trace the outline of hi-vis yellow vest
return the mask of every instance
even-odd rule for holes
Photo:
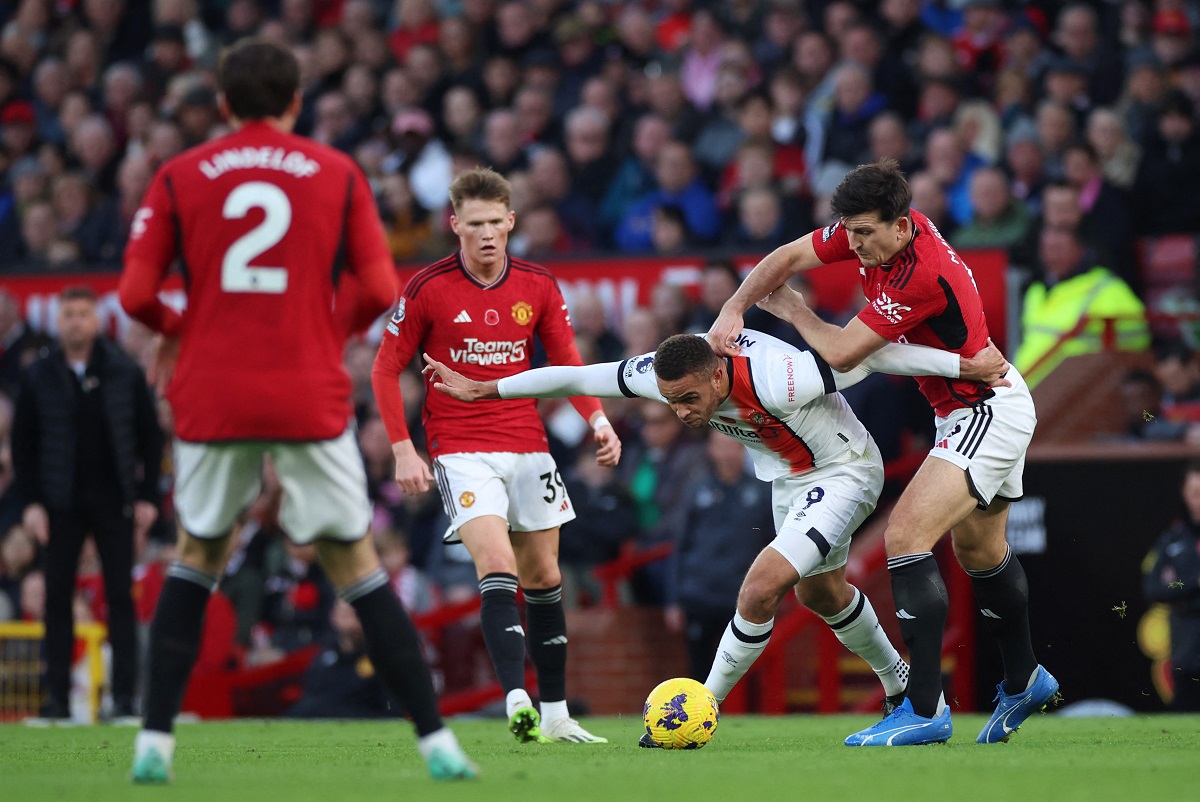
[[[1013,362],[1032,388],[1069,356],[1104,351],[1105,318],[1115,318],[1115,345],[1118,350],[1143,350],[1149,347],[1150,336],[1143,303],[1125,282],[1103,267],[1097,266],[1086,272],[1060,282],[1048,289],[1043,282],[1034,283],[1027,291],[1022,312],[1023,339]],[[1033,371],[1032,367],[1057,345],[1062,338],[1071,332],[1085,315],[1092,318],[1083,330],[1069,339]]]

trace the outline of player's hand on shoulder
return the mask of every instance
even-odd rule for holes
[[[1011,387],[1011,381],[1004,378],[1011,366],[989,337],[987,346],[969,358],[962,356],[960,367],[960,378],[978,381],[990,387]]]
[[[803,294],[789,286],[785,283],[761,300],[755,305],[780,319],[790,323],[795,314],[805,308],[806,304]]]
[[[416,451],[410,439],[391,444],[396,463],[395,472],[395,479],[398,486],[408,495],[416,495],[426,492],[431,486],[433,479],[429,466],[424,459]]]
[[[605,422],[594,430],[594,440],[599,445],[596,458],[599,465],[606,467],[615,467],[619,462],[622,450],[622,444],[613,427],[609,423]]]
[[[718,316],[706,336],[710,345],[719,356],[735,356],[740,353],[741,347],[737,342],[744,325],[742,315],[723,309]]]

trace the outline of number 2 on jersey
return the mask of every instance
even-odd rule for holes
[[[280,242],[288,231],[292,218],[291,204],[285,192],[275,185],[259,180],[238,185],[227,197],[222,212],[225,219],[243,219],[251,209],[262,208],[264,215],[263,221],[231,244],[222,260],[221,285],[223,291],[233,293],[283,294],[286,290],[288,282],[287,267],[252,267],[249,263]]]

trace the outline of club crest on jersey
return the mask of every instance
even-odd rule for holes
[[[460,494],[458,501],[462,508],[470,508],[474,504],[476,499],[474,494],[469,491],[465,491]]]
[[[391,318],[392,322],[397,324],[403,321],[405,317],[406,307],[406,298],[402,297],[400,298],[397,308]]]
[[[493,326],[498,325],[499,321],[499,315],[497,311],[493,309],[488,309],[485,313],[484,320],[485,324]]]
[[[767,421],[766,417],[759,411],[753,411],[750,416],[750,420],[754,425],[763,426]]]
[[[827,226],[822,231],[822,242],[828,242],[834,234],[841,222],[836,222]]]
[[[513,305],[511,312],[513,318],[518,324],[523,326],[528,324],[532,320],[533,314],[533,308],[528,302],[520,301]]]

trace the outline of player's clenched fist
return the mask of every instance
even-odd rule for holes
[[[425,461],[416,451],[410,439],[393,443],[392,448],[396,463],[395,474],[396,483],[406,494],[415,495],[426,492],[432,484],[433,478],[429,466]]]

